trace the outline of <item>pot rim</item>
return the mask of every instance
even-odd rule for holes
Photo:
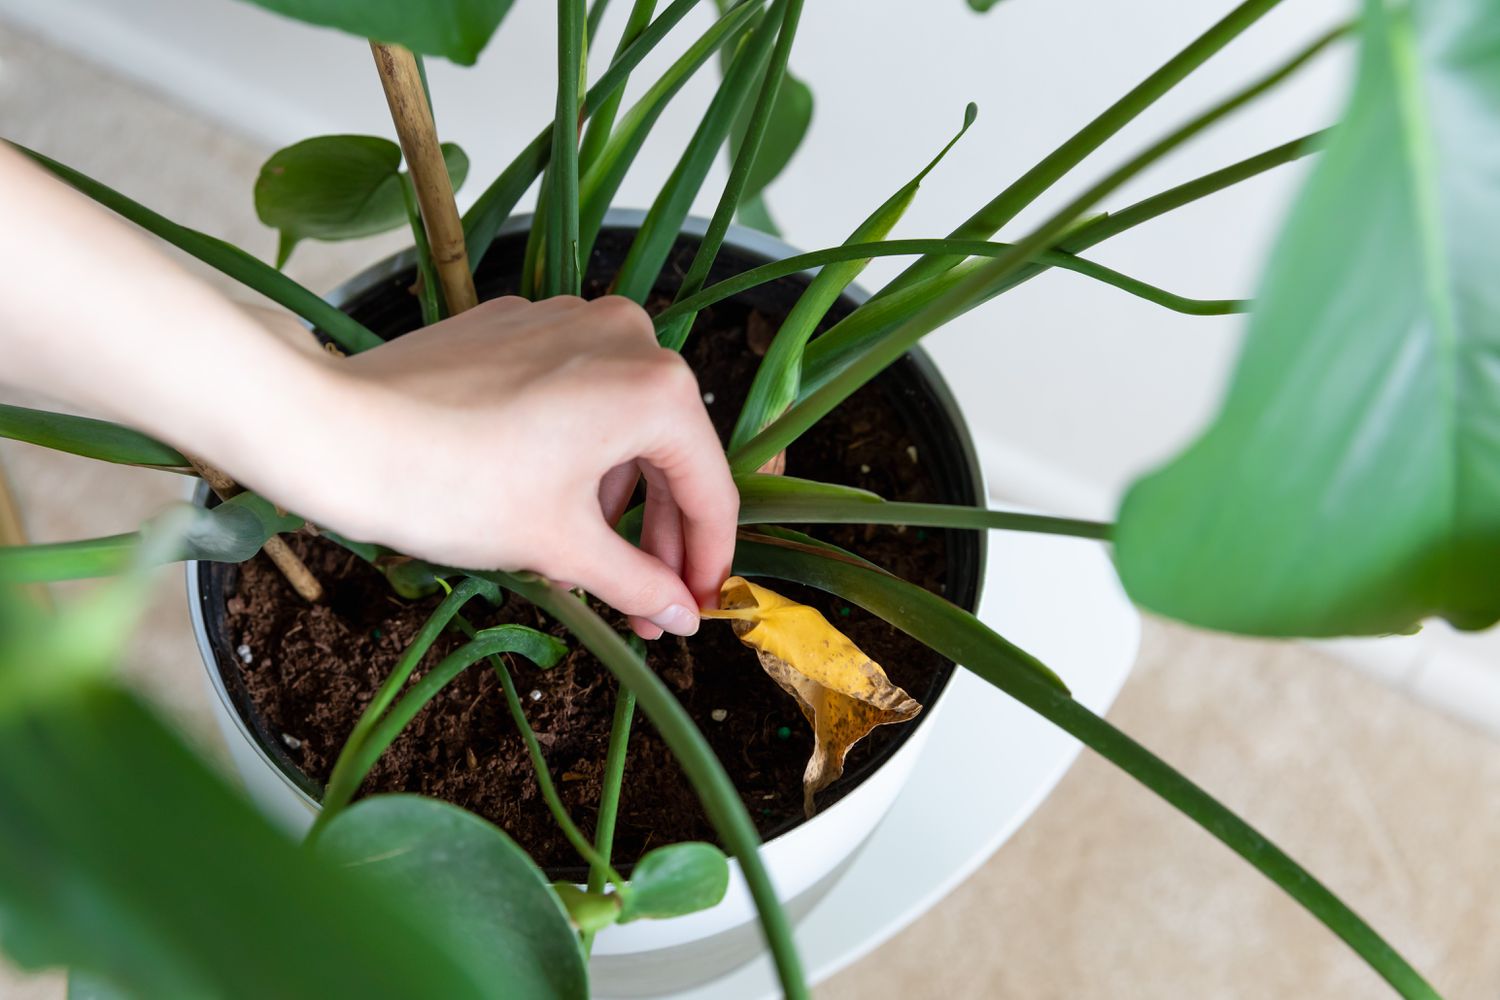
[[[203,605],[199,560],[185,562],[185,577],[191,626],[211,689],[240,734],[253,748],[258,759],[309,809],[321,812],[321,802],[295,781],[269,753],[238,708],[226,688],[210,638]],[[958,457],[967,467],[975,490],[970,502],[987,505],[987,484],[968,424],[953,393],[928,353],[919,344],[909,348],[905,355],[922,377],[937,406],[954,427]],[[359,271],[323,296],[331,304],[340,308],[371,287],[398,274],[415,263],[414,247],[391,255]],[[739,224],[730,224],[723,244],[772,259],[794,256],[802,251],[777,237]],[[762,850],[834,813],[860,789],[858,785],[841,798],[821,809],[811,818],[762,841]],[[642,209],[615,209],[608,210],[600,228],[639,228],[648,213]],[[986,577],[988,553],[987,532],[977,534],[976,578],[973,601],[978,608]],[[532,213],[512,215],[497,231],[496,238],[530,232]],[[914,729],[925,724],[938,712],[952,686],[950,680],[914,722]],[[685,219],[678,234],[702,238],[711,220],[692,214]],[[842,293],[859,305],[870,299],[870,293],[854,281]],[[205,505],[210,495],[207,483],[199,482],[191,493],[194,504]],[[872,775],[912,745],[910,737],[872,771]],[[820,269],[814,266],[796,274],[811,277]],[[964,668],[955,662],[954,671]]]

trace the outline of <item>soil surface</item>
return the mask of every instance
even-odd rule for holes
[[[312,607],[299,600],[263,555],[240,567],[223,567],[227,613],[220,641],[260,717],[255,723],[319,787],[326,781],[342,744],[372,696],[440,599],[398,599],[380,574],[345,550],[322,538],[301,535],[288,539],[328,589],[325,604]],[[423,710],[374,767],[360,793],[413,792],[445,799],[497,823],[556,877],[577,876],[580,863],[550,816],[495,674],[481,662],[452,682]],[[693,639],[667,638],[648,644],[648,662],[671,687],[708,739],[766,838],[802,822],[801,776],[811,751],[812,737],[795,704],[762,670],[754,653],[735,638],[728,623],[708,621]],[[572,640],[570,654],[546,672],[515,656],[509,665],[562,798],[575,821],[592,836],[616,691],[612,674]],[[887,378],[859,392],[790,448],[786,474],[863,487],[893,500],[948,501],[923,457],[923,443],[893,405]],[[631,739],[615,842],[617,862],[628,864],[650,848],[686,839],[717,840],[685,777],[651,724],[638,711]],[[684,353],[697,374],[711,415],[726,439],[760,358],[754,348],[782,317],[733,301],[703,312]],[[817,608],[885,669],[893,681],[925,704],[945,682],[952,664],[866,612],[815,590],[772,582],[773,588]],[[942,531],[860,525],[806,529],[931,590],[946,591],[952,542]],[[881,727],[850,751],[844,777],[817,797],[820,809],[838,800],[903,739],[909,725]],[[527,603],[509,595],[499,608],[472,601],[464,613],[478,628],[513,621],[569,637]],[[413,682],[463,639],[451,633],[439,639],[417,670]],[[490,281],[483,297],[509,291],[503,281]],[[607,609],[596,607],[624,632],[624,620]]]

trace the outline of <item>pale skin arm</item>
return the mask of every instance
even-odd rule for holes
[[[281,319],[240,308],[168,259],[145,239],[0,143],[0,381],[33,389],[95,414],[129,424],[217,466],[249,488],[317,523],[428,560],[475,569],[528,569],[588,591],[626,614],[643,637],[696,632],[699,607],[712,606],[732,560],[738,496],[693,376],[679,356],[658,347],[647,314],[627,299],[500,299],[351,359],[328,356]],[[640,549],[611,530],[640,474],[648,480],[648,499]]]

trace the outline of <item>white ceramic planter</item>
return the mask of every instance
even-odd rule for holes
[[[606,929],[596,937],[591,969],[596,987],[614,997],[655,996],[703,984],[752,959],[762,948],[755,908],[738,863],[731,861],[731,882],[724,901],[710,910],[668,921],[644,921]],[[881,766],[854,789],[808,821],[764,844],[761,855],[779,895],[794,921],[800,920],[831,888],[895,802],[943,708],[950,685],[918,718],[913,733]],[[217,668],[208,636],[199,564],[187,565],[187,582],[192,623],[204,658],[215,716],[248,793],[263,811],[297,835],[306,831],[320,806],[267,753],[237,710]],[[956,442],[974,476],[974,503],[985,503],[983,476],[962,418],[938,373],[920,351],[913,354],[960,439]],[[770,258],[789,256],[797,251],[761,233],[735,227],[728,241],[751,253]],[[334,292],[330,297],[337,305],[409,264],[395,257],[364,272]],[[615,212],[605,225],[624,227],[639,224],[641,212]],[[501,233],[526,231],[530,221],[517,217]],[[979,592],[985,591],[984,542],[980,539]],[[704,220],[690,220],[684,231],[695,236],[703,232]],[[196,501],[205,502],[208,491],[201,486]],[[851,288],[852,296],[861,301],[865,294]]]

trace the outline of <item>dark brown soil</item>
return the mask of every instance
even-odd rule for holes
[[[320,786],[359,715],[439,599],[405,601],[394,596],[383,577],[347,551],[324,539],[300,536],[291,540],[329,590],[326,604],[312,608],[299,600],[262,556],[227,578],[226,644],[240,654],[233,662],[269,736],[280,739],[291,761]],[[374,768],[361,792],[414,792],[446,799],[497,823],[557,876],[573,871],[579,862],[548,813],[495,675],[481,663],[455,680],[420,714]],[[770,680],[725,622],[706,622],[696,638],[648,643],[648,661],[676,693],[718,754],[764,836],[774,836],[802,821],[801,775],[811,748],[811,736],[794,703]],[[593,657],[570,642],[573,652],[549,671],[512,657],[512,672],[565,804],[585,833],[592,833],[616,689],[612,676]],[[869,488],[892,500],[956,500],[940,493],[917,438],[893,408],[888,390],[878,381],[856,395],[789,450],[787,474]],[[684,776],[650,723],[638,712],[632,736],[615,844],[616,858],[627,863],[654,846],[686,839],[717,840]],[[703,315],[685,354],[697,373],[714,421],[726,437],[760,358],[747,346],[747,333],[767,320],[743,305],[726,304]],[[952,665],[885,623],[828,595],[789,584],[775,588],[817,607],[885,668],[895,682],[923,702],[942,686]],[[950,547],[942,532],[869,526],[832,526],[809,530],[938,593],[946,589]],[[845,777],[817,798],[822,808],[847,793],[864,769],[903,737],[896,727],[882,727],[850,752]],[[465,612],[477,627],[516,621],[565,635],[530,606],[511,596],[497,609],[474,601]],[[451,634],[440,639],[415,676],[463,640]],[[601,608],[621,629],[624,620]]]

